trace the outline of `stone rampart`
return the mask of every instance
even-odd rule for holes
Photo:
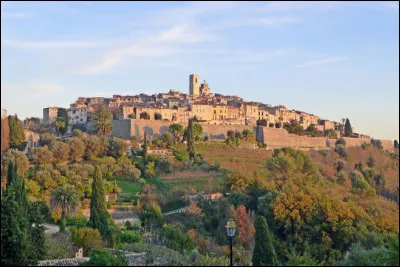
[[[232,129],[236,132],[243,132],[243,130],[248,129],[253,130],[257,137],[257,140],[266,144],[270,150],[271,149],[284,147],[305,148],[312,148],[319,149],[334,148],[335,146],[336,139],[330,139],[323,137],[318,137],[300,136],[293,134],[289,134],[285,129],[279,128],[273,128],[258,126],[234,125],[227,125],[221,124],[217,125],[203,122],[201,124],[203,128],[203,137],[207,135],[209,136],[211,140],[225,140],[227,137],[227,132]],[[142,137],[145,131],[148,136],[154,138],[159,136],[168,131],[169,126],[174,122],[164,121],[157,121],[130,119],[123,120],[113,120],[113,129],[112,136],[121,136],[125,139],[129,139],[131,136]],[[351,138],[345,137],[346,145],[347,147],[354,146],[361,146],[364,142],[368,144],[370,143],[370,139],[366,138]],[[381,140],[383,148],[392,151],[393,149],[393,142],[390,140]],[[188,126],[182,124],[184,128]]]

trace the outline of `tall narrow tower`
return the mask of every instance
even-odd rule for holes
[[[200,84],[199,75],[197,74],[191,74],[189,77],[189,94],[195,96],[199,96],[199,90]]]

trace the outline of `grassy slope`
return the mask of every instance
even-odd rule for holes
[[[202,144],[197,148],[204,158],[212,164],[216,163],[220,164],[223,168],[229,169],[247,176],[253,176],[255,171],[262,176],[266,174],[265,162],[267,158],[271,157],[272,152],[261,149],[254,150],[239,148],[231,148],[220,144],[216,145],[210,144],[206,145]],[[345,170],[350,173],[354,168],[354,164],[361,161],[365,166],[369,156],[370,152],[376,161],[376,169],[383,170],[385,175],[387,188],[396,188],[399,184],[399,173],[394,160],[384,152],[374,148],[370,147],[364,150],[360,148],[353,147],[348,149],[349,158],[345,164]],[[328,176],[333,177],[335,173],[333,162],[340,157],[332,151],[327,151],[327,155],[326,160],[318,151],[308,151],[314,161],[322,165],[324,169],[324,179],[321,181],[322,185],[321,189],[325,193],[333,195],[343,199],[345,195],[349,195],[349,189],[327,179]],[[399,224],[399,217],[398,219],[399,210],[395,203],[378,197],[372,198],[362,198],[354,200],[366,210],[375,209],[379,209],[392,218]]]

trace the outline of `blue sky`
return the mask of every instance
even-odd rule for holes
[[[50,106],[68,107],[78,96],[111,96],[115,94],[129,94],[165,92],[172,88],[188,93],[188,75],[196,72],[208,82],[213,92],[240,96],[247,99],[304,111],[318,115],[323,118],[338,121],[347,116],[356,132],[366,133],[377,139],[399,139],[399,2],[77,2],[23,2],[1,1],[1,107],[7,109],[10,114],[17,113],[21,119],[30,116],[42,116],[42,108]]]

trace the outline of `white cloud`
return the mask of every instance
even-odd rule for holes
[[[331,57],[315,60],[310,61],[297,65],[297,67],[305,67],[318,66],[330,64],[340,62],[345,61],[349,59],[348,57],[338,56],[336,57]]]
[[[78,71],[76,74],[98,74],[103,73],[119,65],[128,58],[159,57],[170,55],[179,51],[177,48],[172,48],[169,46],[174,45],[176,46],[196,43],[212,39],[212,35],[207,35],[195,29],[184,26],[177,26],[152,36],[146,37],[138,40],[128,45],[121,46],[110,50],[103,55],[99,63],[89,65]]]
[[[55,83],[49,82],[44,82],[32,81],[34,82],[19,84],[1,84],[2,91],[8,94],[16,95],[20,98],[28,100],[32,98],[37,98],[42,97],[63,91],[63,88],[59,85]]]

